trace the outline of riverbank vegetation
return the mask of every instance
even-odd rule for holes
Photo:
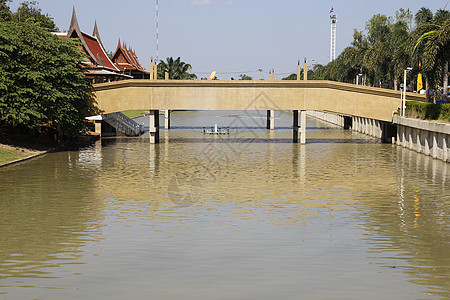
[[[148,110],[129,110],[121,112],[126,115],[126,116],[130,118],[134,118],[149,114],[151,112]]]
[[[36,2],[24,2],[15,14],[10,11],[6,0],[0,0],[0,128],[5,129],[12,128],[16,134],[18,130],[25,134],[38,135],[41,130],[57,131],[67,136],[77,136],[84,127],[84,116],[88,113],[93,111],[93,99],[91,89],[91,84],[84,76],[83,57],[74,39],[62,39],[51,33],[56,27],[52,19],[35,7]]]
[[[29,156],[27,154],[23,154],[23,153],[16,150],[8,149],[4,149],[0,148],[0,166],[4,164],[15,160],[22,159]]]
[[[334,61],[325,66],[315,65],[312,70],[308,72],[308,79],[319,80],[328,80],[351,83],[357,83],[372,86],[398,90],[403,79],[404,70],[411,66],[412,70],[407,74],[407,89],[414,92],[417,88],[417,79],[420,72],[423,76],[423,84],[428,100],[433,101],[441,99],[446,100],[448,81],[448,62],[450,58],[450,12],[444,9],[440,9],[434,13],[428,9],[423,7],[413,15],[409,9],[400,9],[395,12],[395,18],[380,14],[374,15],[366,24],[365,30],[354,30],[353,40]],[[295,79],[297,76],[292,76],[288,79]]]
[[[32,145],[28,145],[24,147],[24,145],[17,145],[13,146],[0,143],[0,167],[11,162],[23,160],[34,156],[42,154],[49,150],[49,148],[45,149],[41,146],[37,147],[40,149],[35,149]]]
[[[425,120],[435,120],[445,122],[450,122],[450,103],[440,104],[427,103],[415,101],[407,101],[406,104],[406,109],[405,113],[407,117],[420,119]]]

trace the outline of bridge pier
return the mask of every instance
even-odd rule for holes
[[[149,127],[150,143],[153,144],[159,143],[159,110],[150,110],[149,121]]]
[[[296,143],[305,144],[306,142],[306,110],[302,110],[299,112],[298,110],[294,110],[293,113],[293,142]],[[299,124],[299,116],[300,118],[300,127]]]
[[[267,110],[267,129],[274,130],[275,124],[274,125],[275,119],[275,111],[273,110]]]
[[[95,120],[94,123],[95,129],[95,133],[97,133],[101,135],[102,133],[102,120]]]
[[[165,128],[166,130],[170,129],[170,117],[171,113],[169,109],[165,110],[164,117],[165,115]]]
[[[352,120],[353,122],[352,117],[347,116],[343,116],[343,126],[345,130],[349,130],[352,129],[353,125]]]

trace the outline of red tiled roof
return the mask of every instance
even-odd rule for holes
[[[85,42],[91,53],[95,56],[94,59],[95,60],[100,64],[101,64],[106,68],[107,68],[111,69],[115,71],[119,71],[119,70],[112,62],[99,42],[98,39],[83,32],[82,31],[83,38]]]
[[[144,72],[144,73],[148,73],[142,66],[139,62],[137,57],[135,53],[124,44],[121,44],[120,40],[119,40],[117,48],[113,56],[112,60],[119,65],[121,71],[128,70],[138,70]]]

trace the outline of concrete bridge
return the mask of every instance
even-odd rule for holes
[[[294,142],[305,143],[306,117],[306,110],[329,112],[346,117],[359,117],[377,120],[386,124],[391,123],[393,115],[401,105],[400,92],[391,90],[327,81],[241,81],[163,80],[129,80],[117,82],[98,84],[94,85],[97,105],[102,114],[135,109],[150,110],[150,133],[152,142],[158,142],[159,130],[159,123],[158,118],[159,110],[268,110],[268,128],[273,128],[274,115],[273,110],[292,110],[294,114],[293,120]],[[409,93],[406,99],[423,101],[425,96]]]

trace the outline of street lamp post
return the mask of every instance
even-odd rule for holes
[[[359,74],[357,74],[356,79],[356,85],[359,85],[359,78],[363,76],[362,75],[361,73]]]
[[[404,77],[403,92],[401,104],[401,116],[403,117],[405,116],[406,102],[406,80],[407,72],[411,71],[412,69],[411,67],[407,67],[404,71]]]

